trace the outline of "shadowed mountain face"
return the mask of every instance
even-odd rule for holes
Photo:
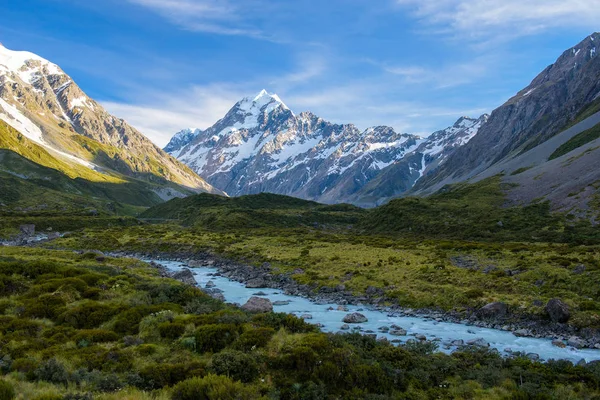
[[[296,115],[276,96],[263,90],[256,96],[242,99],[216,124],[205,130],[184,130],[175,135],[165,149],[185,163],[214,186],[233,196],[263,192],[270,192],[328,203],[351,202],[367,206],[375,205],[382,197],[397,195],[410,188],[430,166],[441,162],[457,148],[469,141],[485,121],[487,115],[476,120],[463,117],[453,127],[437,132],[426,140],[414,135],[395,132],[393,128],[380,126],[361,131],[351,124],[340,125],[330,123],[309,112]],[[360,191],[383,174],[392,182],[393,190],[372,191],[365,195]]]
[[[74,171],[84,170],[106,175],[116,174],[171,188],[180,195],[201,191],[218,192],[187,167],[166,153],[126,122],[111,115],[99,104],[90,98],[56,65],[32,53],[12,51],[0,46],[0,118],[30,141],[46,149],[51,157],[55,157],[74,167]],[[25,152],[18,149],[12,149],[20,154]]]
[[[415,193],[431,193],[446,184],[465,180],[476,176],[491,166],[516,156],[534,148],[567,128],[571,125],[600,110],[600,58],[598,54],[600,43],[600,34],[595,33],[574,47],[565,51],[558,59],[535,78],[532,83],[500,107],[493,111],[488,121],[471,141],[451,155],[446,162],[418,183],[415,189]]]

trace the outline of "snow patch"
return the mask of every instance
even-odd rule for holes
[[[31,84],[43,73],[43,69],[45,69],[49,75],[54,75],[63,74],[58,66],[39,56],[33,53],[22,51],[11,51],[0,44],[0,67],[6,72],[12,72],[18,75],[21,80]],[[41,66],[30,66],[29,61],[39,62]]]

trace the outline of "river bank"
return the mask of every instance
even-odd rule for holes
[[[478,310],[450,311],[405,308],[397,304],[390,304],[391,299],[386,298],[383,292],[374,288],[363,295],[356,295],[341,287],[331,288],[327,287],[319,288],[315,285],[304,285],[297,282],[291,274],[282,273],[266,262],[258,267],[234,261],[207,253],[175,253],[153,252],[147,253],[117,252],[109,254],[115,256],[175,261],[182,263],[191,269],[202,267],[210,267],[216,270],[215,274],[243,284],[247,288],[258,290],[268,288],[278,290],[287,295],[303,297],[317,304],[331,304],[364,307],[370,310],[381,312],[391,317],[413,317],[436,323],[451,323],[483,329],[491,329],[509,332],[518,337],[550,340],[558,348],[600,349],[600,337],[596,331],[591,329],[579,329],[567,324],[556,323],[536,317],[509,313],[501,317],[493,316],[482,318]],[[219,297],[218,293],[210,288],[204,288],[208,293]],[[293,272],[301,274],[302,270]]]

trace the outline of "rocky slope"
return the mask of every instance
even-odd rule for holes
[[[277,193],[326,203],[353,202],[368,206],[373,206],[382,195],[359,195],[362,189],[383,174],[396,185],[390,195],[399,194],[408,189],[423,175],[428,167],[441,162],[456,149],[470,140],[487,117],[477,119],[461,118],[454,126],[439,132],[424,140],[417,136],[396,132],[390,127],[380,126],[361,131],[352,124],[333,124],[309,112],[294,114],[278,97],[263,90],[257,96],[241,99],[218,123],[203,131],[186,130],[176,134],[165,149],[189,166],[214,186],[233,196],[263,192]]]
[[[542,72],[526,87],[500,107],[493,111],[488,121],[471,141],[448,157],[448,160],[416,185],[414,193],[421,194],[428,194],[440,189],[443,185],[470,179],[477,180],[479,175],[488,176],[485,171],[534,149],[574,124],[600,111],[600,59],[597,48],[600,44],[600,34],[596,33],[589,36],[576,46],[565,51],[556,61]]]
[[[156,146],[148,139],[124,121],[111,115],[99,104],[87,96],[66,73],[56,65],[34,54],[27,52],[11,51],[0,45],[0,118],[26,138],[21,146],[27,146],[28,140],[47,150],[50,155],[70,164],[75,172],[87,170],[81,174],[89,175],[89,170],[95,171],[96,175],[122,176],[152,183],[158,196],[167,198],[192,192],[204,191],[220,193],[186,166]],[[22,155],[27,153],[17,146],[14,151]]]

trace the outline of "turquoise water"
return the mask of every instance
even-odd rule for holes
[[[450,352],[456,348],[448,344],[454,340],[464,340],[465,343],[470,340],[482,338],[492,347],[498,349],[501,353],[508,354],[507,350],[513,352],[536,353],[544,360],[553,359],[566,359],[577,363],[582,359],[587,361],[600,360],[600,350],[587,349],[561,348],[552,345],[551,340],[519,337],[507,331],[498,330],[447,322],[439,322],[419,317],[391,316],[381,311],[370,310],[364,306],[347,306],[349,311],[337,311],[338,304],[318,304],[304,297],[286,295],[276,289],[248,289],[243,284],[221,276],[211,276],[219,271],[211,267],[191,268],[199,287],[204,287],[210,280],[221,290],[227,302],[243,305],[249,298],[262,291],[270,301],[290,301],[288,305],[274,305],[274,311],[299,315],[309,314],[313,317],[306,322],[322,325],[321,330],[327,332],[338,332],[343,324],[342,319],[349,313],[358,311],[368,318],[368,322],[357,324],[349,324],[351,329],[359,329],[364,333],[377,334],[377,337],[385,337],[390,340],[398,340],[405,342],[417,335],[425,335],[428,340],[438,340],[440,351]],[[395,336],[378,331],[380,327],[389,327],[394,324],[406,330],[407,336]],[[154,260],[171,271],[178,271],[186,267],[182,262]]]

